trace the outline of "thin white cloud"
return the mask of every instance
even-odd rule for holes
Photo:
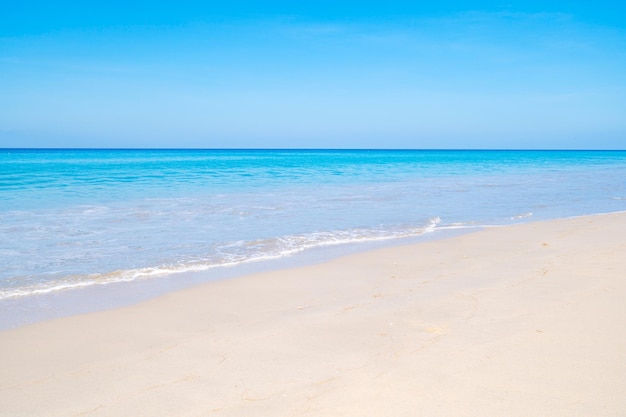
[[[450,19],[462,21],[509,21],[513,20],[518,21],[571,22],[574,16],[568,13],[552,12],[530,12],[508,11],[495,11],[473,10],[467,10],[469,11],[460,12],[455,14],[450,17],[443,19]]]

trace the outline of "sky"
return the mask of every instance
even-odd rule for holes
[[[586,1],[453,1],[429,2],[320,0],[315,2],[247,1],[92,2],[7,0],[0,15],[0,147],[263,148],[369,148],[626,149],[626,6],[618,2]]]

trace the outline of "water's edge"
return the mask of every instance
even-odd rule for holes
[[[0,331],[12,329],[43,321],[113,309],[128,306],[173,292],[220,280],[232,279],[264,272],[303,267],[321,263],[352,254],[361,253],[383,248],[410,245],[435,240],[447,239],[464,234],[478,232],[488,226],[461,228],[443,228],[417,236],[377,241],[364,242],[312,248],[286,257],[214,268],[206,270],[169,274],[143,279],[74,288],[39,294],[0,300]]]

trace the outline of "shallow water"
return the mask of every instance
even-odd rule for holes
[[[626,151],[448,151],[200,150],[0,150],[0,299],[24,297],[66,289],[156,277],[179,272],[198,271],[286,257],[319,247],[415,237],[437,230],[476,227],[626,210]]]

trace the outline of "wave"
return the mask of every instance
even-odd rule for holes
[[[513,216],[510,217],[511,220],[517,220],[531,217],[534,214],[531,212],[526,212],[528,213],[524,213]]]
[[[175,264],[167,264],[154,267],[148,267],[99,273],[71,275],[44,282],[38,282],[27,285],[0,289],[0,300],[11,298],[45,294],[65,290],[133,281],[140,279],[190,272],[196,272],[223,267],[232,267],[243,264],[278,259],[294,255],[314,248],[415,237],[435,231],[442,220],[438,217],[432,217],[423,226],[400,225],[392,227],[358,228],[297,234],[247,241],[226,242],[217,249],[217,253],[202,259],[189,260]]]

